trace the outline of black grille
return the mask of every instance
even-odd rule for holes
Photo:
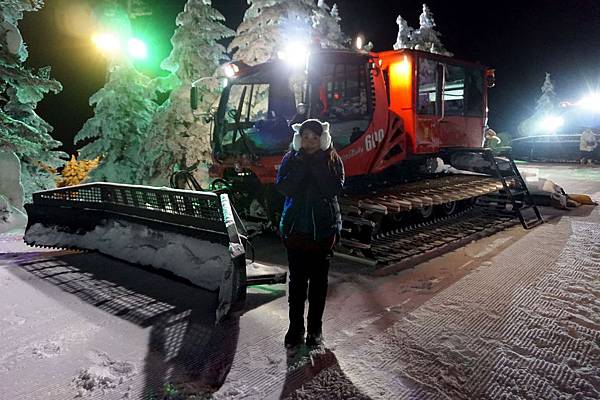
[[[107,183],[93,183],[34,193],[33,198],[35,204],[84,209],[97,210],[150,219],[156,219],[166,222],[191,226],[195,226],[221,232],[225,231],[224,218],[219,196],[211,192],[196,192],[174,189]]]

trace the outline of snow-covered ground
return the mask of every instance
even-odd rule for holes
[[[172,398],[186,398],[183,393],[199,393],[192,398],[240,399],[348,399],[501,399],[600,399],[600,233],[600,209],[585,206],[568,212],[529,232],[515,227],[413,268],[390,276],[370,276],[366,268],[333,261],[325,323],[326,347],[316,350],[287,353],[282,342],[287,325],[287,304],[284,285],[250,288],[245,312],[214,325],[217,294],[92,253],[26,251],[16,235],[0,236],[0,399],[66,399],[76,397],[106,399],[159,399],[159,393],[170,393]],[[600,199],[600,179],[591,179],[600,169],[568,171],[574,166],[551,170],[565,179],[554,179],[570,192],[585,191]],[[257,258],[281,264],[286,259],[277,242],[265,239],[257,250]]]

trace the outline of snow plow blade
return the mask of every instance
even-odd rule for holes
[[[248,283],[246,273],[245,238],[239,234],[236,223],[237,215],[231,205],[227,194],[211,192],[196,192],[183,190],[108,183],[93,183],[34,193],[33,203],[24,205],[29,217],[24,239],[28,245],[61,248],[70,248],[96,251],[127,262],[167,270],[205,289],[219,292],[219,302],[216,314],[218,322],[231,308],[244,300],[246,287]],[[274,273],[271,269],[269,279],[260,282],[278,283],[286,281],[285,272]]]

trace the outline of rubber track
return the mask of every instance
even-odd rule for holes
[[[475,239],[496,233],[520,222],[511,214],[495,212],[478,207],[474,207],[451,216],[437,219],[379,235],[373,238],[370,251],[379,269],[383,267],[393,265],[397,266],[408,261],[415,263],[421,262],[463,245]]]

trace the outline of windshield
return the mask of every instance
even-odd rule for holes
[[[369,94],[371,87],[370,75],[367,68],[367,64],[355,59],[349,60],[327,60],[314,67],[311,79],[312,89],[312,115],[322,120],[330,122],[330,130],[336,150],[342,149],[356,140],[363,134],[369,125],[372,118],[372,112]]]
[[[303,85],[301,79],[296,78],[281,70],[269,71],[262,70],[254,74],[238,79],[223,92],[220,108],[220,114],[222,118],[221,133],[219,143],[222,152],[233,154],[244,154],[265,155],[282,153],[287,149],[292,139],[292,131],[290,127],[295,117],[297,103],[301,102]]]

